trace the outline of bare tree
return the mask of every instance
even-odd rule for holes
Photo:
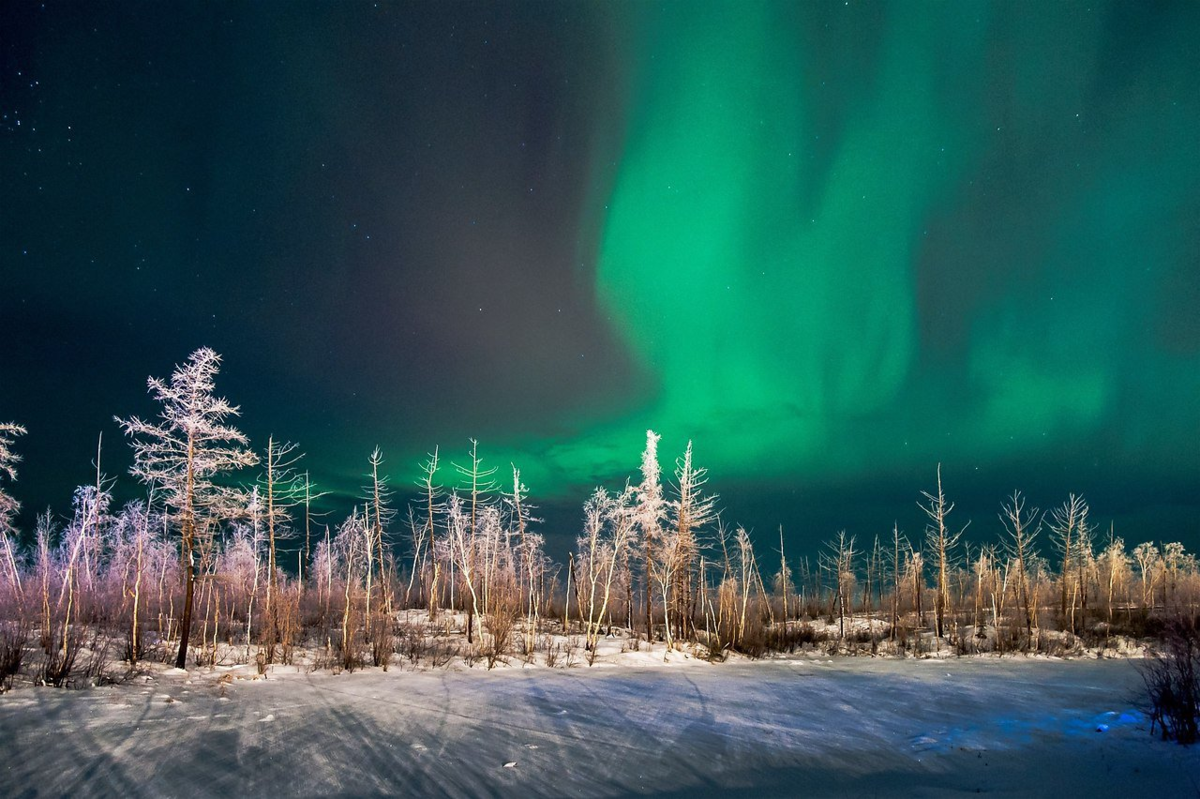
[[[892,592],[891,613],[889,637],[892,642],[896,640],[898,631],[903,578],[901,568],[901,552],[910,548],[906,538],[898,528],[898,523],[894,522],[893,529],[892,568]]]
[[[538,613],[538,588],[546,567],[546,558],[543,551],[544,537],[529,530],[529,525],[541,521],[530,514],[537,509],[528,502],[528,488],[522,483],[519,469],[513,464],[513,479],[511,492],[504,500],[509,509],[509,538],[516,538],[516,550],[509,555],[517,572],[518,596],[524,595],[525,635],[526,652],[532,652],[535,643]]]
[[[677,561],[673,568],[673,584],[672,588],[675,626],[680,637],[687,637],[692,631],[696,568],[699,555],[697,533],[715,519],[716,496],[703,494],[708,470],[694,466],[690,440],[682,457],[677,460],[675,473],[676,499],[668,503],[670,522],[673,529],[671,557]]]
[[[853,617],[853,593],[856,580],[854,566],[855,548],[855,536],[850,536],[843,530],[838,533],[837,537],[827,544],[828,552],[823,554],[827,569],[833,574],[839,625],[839,638],[844,640],[846,633],[846,616]]]
[[[1135,547],[1132,554],[1138,566],[1142,590],[1142,608],[1150,611],[1154,606],[1154,588],[1162,569],[1162,559],[1158,547],[1150,542],[1145,542]]]
[[[774,587],[780,596],[781,614],[783,626],[786,633],[790,616],[789,611],[789,596],[792,591],[792,572],[788,564],[785,551],[784,541],[783,526],[779,525],[780,551],[780,567],[774,580]]]
[[[279,638],[277,595],[279,591],[278,543],[291,519],[292,509],[310,499],[310,489],[306,480],[297,475],[294,468],[300,456],[296,453],[297,445],[291,442],[279,443],[270,436],[264,458],[265,472],[261,478],[260,496],[262,519],[266,527],[268,551],[266,596],[265,600],[267,657],[268,664],[273,661],[276,642]]]
[[[370,519],[371,549],[368,555],[367,592],[367,613],[370,618],[372,574],[370,564],[374,562],[385,613],[390,617],[392,610],[392,592],[384,546],[388,526],[396,513],[391,506],[391,492],[388,486],[388,478],[380,474],[383,457],[380,448],[376,446],[369,458],[370,470],[369,474],[370,484],[363,489],[366,494],[365,509]],[[391,550],[390,541],[387,551]]]
[[[439,544],[436,533],[436,518],[443,510],[441,488],[435,480],[439,467],[438,449],[436,447],[421,466],[422,477],[417,483],[421,487],[424,518],[423,528],[430,556],[431,575],[428,600],[430,617],[435,619],[440,601],[441,571],[441,559],[437,555],[439,551]]]
[[[312,565],[312,548],[311,525],[313,518],[323,516],[323,513],[313,513],[312,504],[325,496],[327,492],[315,491],[307,469],[302,477],[303,493],[305,540],[303,563]]]
[[[484,468],[478,452],[478,441],[470,438],[469,465],[452,464],[460,479],[461,488],[467,493],[464,525],[459,544],[466,540],[475,541],[481,511],[487,504],[488,496],[497,488],[494,479],[496,467]],[[474,616],[479,611],[480,596],[472,594],[472,603],[468,610],[468,626],[469,638],[473,628]],[[477,565],[475,561],[478,549],[473,545],[469,550],[461,550],[461,554],[467,554],[471,560],[469,566],[470,572],[477,573]],[[451,601],[453,605],[455,577],[451,573]],[[451,560],[452,567],[462,565],[455,559]],[[468,586],[474,589],[474,584],[468,579]]]
[[[663,534],[663,523],[667,516],[667,505],[663,497],[660,469],[657,456],[657,445],[661,437],[652,430],[647,430],[645,448],[643,452],[641,466],[642,480],[637,489],[637,503],[635,515],[641,540],[644,566],[645,617],[647,641],[651,641],[653,626],[651,577]]]
[[[1112,625],[1115,599],[1123,589],[1126,596],[1126,603],[1128,607],[1128,587],[1131,580],[1130,559],[1122,539],[1115,536],[1113,529],[1110,527],[1108,542],[1099,558],[1100,576],[1105,593],[1105,605],[1108,623]]]
[[[176,667],[185,668],[192,617],[195,587],[195,548],[198,523],[205,515],[216,492],[212,479],[221,473],[257,463],[257,457],[247,448],[248,440],[238,429],[224,423],[228,417],[238,415],[238,408],[213,394],[215,378],[222,358],[212,349],[202,348],[193,353],[185,364],[176,368],[168,381],[151,377],[148,381],[149,391],[161,405],[158,423],[153,423],[134,417],[116,420],[131,439],[135,460],[131,473],[147,484],[154,485],[179,524],[185,597]]]
[[[939,638],[945,635],[945,616],[950,603],[950,572],[954,555],[954,550],[966,526],[954,533],[950,532],[947,526],[947,518],[954,508],[954,504],[947,502],[943,491],[939,464],[937,468],[937,483],[936,494],[922,492],[925,504],[917,503],[931,521],[926,528],[926,546],[930,550],[936,572],[936,593],[935,606],[936,634]]]
[[[1004,544],[1015,580],[1014,590],[1017,598],[1018,609],[1022,614],[1028,643],[1032,638],[1035,608],[1030,598],[1030,577],[1033,561],[1038,557],[1033,545],[1040,532],[1040,524],[1034,528],[1034,521],[1038,516],[1038,508],[1027,508],[1025,499],[1019,491],[1015,491],[1002,507],[1000,518],[1007,534]]]
[[[597,488],[584,506],[584,534],[575,542],[580,555],[576,561],[583,605],[580,610],[585,619],[585,646],[594,661],[602,621],[609,608],[612,599],[615,573],[631,537],[634,524],[630,509],[634,490],[629,486],[620,494],[611,497],[604,488]]]
[[[1071,493],[1063,505],[1050,511],[1048,527],[1055,547],[1062,556],[1060,587],[1060,611],[1064,626],[1075,632],[1075,609],[1084,590],[1082,573],[1090,553],[1087,524],[1088,507],[1082,496]]]
[[[21,583],[11,538],[15,531],[12,525],[12,521],[21,506],[0,484],[0,545],[3,549],[2,556],[9,574],[9,578],[17,595],[21,595]],[[0,424],[0,478],[15,481],[17,475],[16,465],[22,459],[12,449],[16,437],[27,433],[23,426],[10,422]]]

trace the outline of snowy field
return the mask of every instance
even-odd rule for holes
[[[131,684],[78,691],[27,687],[0,697],[0,794],[7,796],[606,796],[648,794],[685,796],[862,795],[948,796],[978,793],[1059,796],[1196,796],[1200,782],[1200,753],[1152,738],[1140,709],[1141,679],[1129,660],[1063,661],[1023,659],[901,660],[842,658],[623,668],[521,669],[278,674],[266,680],[222,680],[214,672],[160,672]]]

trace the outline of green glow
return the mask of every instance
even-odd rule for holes
[[[855,468],[869,453],[841,442],[846,425],[890,411],[912,371],[917,348],[911,260],[923,212],[942,192],[966,149],[962,135],[940,118],[932,63],[947,57],[938,30],[898,14],[879,55],[879,73],[861,107],[851,109],[824,164],[816,159],[830,150],[820,126],[808,119],[805,97],[813,92],[792,23],[764,5],[736,6],[710,15],[677,14],[651,21],[644,36],[653,45],[635,93],[632,123],[606,220],[597,275],[600,297],[644,368],[658,378],[658,390],[649,405],[595,433],[634,443],[636,431],[652,425],[676,438],[693,437],[718,473],[744,474],[774,463],[774,468],[821,463],[827,468]],[[590,436],[569,453],[585,464],[592,457]]]
[[[664,454],[695,438],[700,459],[721,479],[771,481],[900,472],[924,474],[935,461],[1030,457],[1066,442],[1094,440],[1132,401],[1164,406],[1152,386],[1170,378],[1195,391],[1200,380],[1195,352],[1172,357],[1138,331],[1156,312],[1156,301],[1132,264],[1178,265],[1181,254],[1155,232],[1156,218],[1184,198],[1199,170],[1181,127],[1162,119],[1155,132],[1177,146],[1175,171],[1164,170],[1160,156],[1137,147],[1129,124],[1099,131],[1077,121],[1090,111],[1087,84],[1101,64],[1104,18],[1064,5],[1033,17],[1013,8],[948,3],[917,13],[905,5],[845,9],[838,5],[734,4],[704,10],[673,4],[641,21],[624,151],[605,213],[596,279],[600,301],[654,387],[623,416],[576,420],[570,436],[521,446],[531,484],[544,479],[548,490],[631,472],[646,427],[665,433]],[[968,320],[953,340],[922,339],[922,318],[946,314]],[[946,307],[918,307],[920,269],[927,279],[952,284]],[[1136,88],[1108,100],[1117,118],[1146,121],[1127,106],[1144,102]],[[956,247],[953,256],[923,253],[931,223]],[[1012,51],[999,70],[987,42],[1011,41]],[[1167,411],[1176,424],[1196,429],[1195,408]],[[870,53],[839,50],[837,42],[871,40]],[[963,355],[944,363],[922,352],[944,347]],[[1150,384],[1129,386],[1126,371],[1146,369]],[[1187,462],[1186,447],[1168,443],[1166,450]]]

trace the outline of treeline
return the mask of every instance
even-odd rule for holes
[[[719,658],[731,650],[754,656],[811,645],[830,651],[1063,651],[1075,645],[1099,645],[1116,635],[1151,636],[1166,618],[1195,618],[1200,588],[1196,559],[1178,543],[1137,545],[1131,553],[1111,529],[1101,537],[1082,498],[1071,494],[1062,505],[1043,514],[1015,491],[1001,506],[999,543],[970,545],[954,522],[938,469],[935,489],[920,496],[929,523],[918,541],[895,529],[864,544],[841,532],[815,555],[789,560],[781,530],[774,574],[764,573],[747,530],[723,526],[689,443],[667,478],[660,471],[657,433],[648,432],[639,470],[619,491],[597,488],[583,506],[581,531],[566,564],[551,562],[519,469],[503,475],[485,466],[474,440],[464,461],[447,465],[435,450],[422,465],[422,479],[401,513],[385,478],[381,452],[369,455],[362,503],[337,526],[321,523],[311,510],[320,493],[299,467],[295,445],[271,440],[258,452],[231,422],[239,410],[214,392],[221,357],[201,348],[165,380],[150,378],[148,387],[159,407],[156,419],[117,418],[134,451],[132,473],[145,485],[146,497],[116,509],[98,450],[95,482],[76,489],[69,518],[38,517],[33,547],[19,547],[13,523],[19,507],[8,486],[15,479],[20,425],[0,424],[0,599],[0,689],[19,675],[53,686],[89,682],[131,672],[145,657],[174,662],[176,666],[291,662],[302,647],[316,668],[387,667],[398,655],[415,664],[540,657],[549,665],[596,658],[603,636],[617,636],[630,649],[654,642]],[[303,549],[295,575],[282,569],[279,556],[284,541]],[[230,476],[257,467],[258,478],[234,488]]]

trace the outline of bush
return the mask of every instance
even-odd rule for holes
[[[485,625],[487,632],[483,645],[483,653],[487,661],[487,669],[492,669],[498,662],[502,662],[505,655],[510,649],[514,627],[522,616],[521,599],[519,594],[512,590],[499,592],[492,597],[491,606],[485,617]]]
[[[380,667],[386,672],[395,650],[392,618],[384,613],[378,612],[372,614],[370,622],[370,649],[373,663],[376,667]]]
[[[1148,691],[1151,708],[1151,733],[1158,726],[1164,739],[1173,739],[1184,745],[1195,743],[1200,737],[1200,633],[1194,620],[1176,619],[1169,622],[1163,631],[1160,643],[1154,646],[1149,657],[1141,670]]]
[[[20,672],[24,660],[25,648],[29,635],[29,630],[26,625],[15,622],[0,622],[0,693],[11,689],[14,677]]]
[[[66,632],[65,644],[60,634],[54,634],[51,640],[52,646],[42,664],[38,680],[46,686],[67,687],[75,670],[77,660],[83,645],[83,633],[74,625]]]

